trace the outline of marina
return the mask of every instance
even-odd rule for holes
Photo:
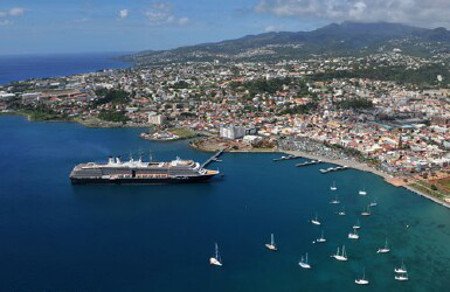
[[[302,167],[311,165],[315,165],[323,162],[320,160],[309,160],[311,161],[306,161],[302,163],[299,163],[294,166],[298,167]]]
[[[340,171],[345,170],[349,169],[348,168],[348,166],[339,166],[335,167],[330,167],[326,169],[319,169],[320,173],[325,174],[332,172]]]
[[[284,155],[279,158],[274,158],[273,160],[274,162],[287,160],[291,160],[303,158],[300,156],[293,155],[291,154],[287,154],[289,155]]]
[[[178,291],[229,291],[242,290],[275,291],[288,283],[294,291],[316,290],[336,291],[337,287],[346,291],[360,291],[362,287],[353,281],[363,278],[362,267],[366,267],[366,280],[370,281],[367,291],[389,291],[396,287],[407,290],[445,291],[447,283],[441,276],[430,281],[439,270],[448,268],[448,210],[401,188],[395,188],[373,174],[352,170],[321,176],[314,167],[305,168],[300,172],[290,163],[273,164],[271,160],[279,154],[227,153],[219,167],[227,174],[227,179],[216,183],[180,185],[106,185],[74,186],[66,179],[70,169],[80,161],[94,161],[111,153],[126,153],[132,149],[152,149],[159,160],[168,161],[177,155],[203,162],[210,158],[211,154],[192,150],[183,141],[166,144],[139,139],[134,129],[90,129],[68,123],[29,123],[24,119],[14,117],[14,123],[7,123],[0,132],[16,140],[16,150],[0,144],[5,177],[14,173],[13,178],[3,180],[0,189],[4,199],[1,208],[6,217],[1,229],[8,240],[3,242],[2,251],[9,264],[2,269],[1,278],[4,287],[13,287],[19,291],[47,290],[49,282],[58,291],[84,290],[87,282],[93,290],[125,290],[132,285],[133,290]],[[343,244],[347,253],[348,265],[329,257]],[[400,268],[404,256],[408,274],[407,281],[396,280],[394,269]],[[34,170],[44,164],[48,167],[29,173],[26,180],[18,180],[22,164]],[[378,205],[370,217],[365,218],[359,214],[376,198]],[[352,241],[346,237],[360,219],[359,241]],[[391,252],[385,256],[376,254],[377,249],[383,246],[386,236]],[[298,264],[307,251],[311,269],[302,269]],[[264,245],[271,242],[271,231],[279,252],[271,252]],[[216,258],[215,241],[222,266],[209,264],[210,257]],[[368,192],[366,197],[356,195],[361,185],[354,182],[363,182]],[[330,205],[329,201],[337,194],[341,205]],[[335,214],[345,205],[346,216],[340,218]],[[320,226],[310,223],[317,213]],[[40,220],[26,214],[45,214]],[[29,236],[21,232],[25,227],[34,233]],[[337,187],[336,191],[329,190],[334,180]],[[17,120],[22,121],[20,128],[13,127]],[[27,250],[26,254],[15,253],[17,249]],[[52,257],[51,264],[42,257]],[[85,273],[94,264],[97,268]],[[20,129],[21,136],[12,134]],[[319,238],[327,239],[322,244]],[[429,240],[423,240],[424,233]]]

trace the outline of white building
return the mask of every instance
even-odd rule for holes
[[[232,139],[240,139],[244,137],[245,135],[256,134],[256,128],[254,127],[250,127],[236,126],[233,125],[229,126],[224,126],[220,127],[220,136],[221,138]]]
[[[164,118],[163,116],[158,114],[155,112],[149,112],[148,117],[148,123],[152,125],[162,125],[164,122]]]

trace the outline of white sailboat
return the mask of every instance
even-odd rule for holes
[[[341,209],[338,213],[339,216],[345,216],[346,215],[345,208],[344,206],[342,209],[342,211]]]
[[[400,274],[394,276],[395,280],[400,281],[408,281],[409,279],[408,275],[407,273],[404,273]]]
[[[355,283],[359,285],[368,285],[369,283],[369,282],[365,277],[365,269],[363,269],[363,274],[362,278],[355,279]]]
[[[357,230],[358,229],[362,228],[361,227],[359,219],[357,219],[357,223],[356,221],[355,226],[354,224],[352,228]]]
[[[369,205],[370,207],[374,207],[378,205],[377,201],[376,200],[372,201]]]
[[[390,248],[389,250],[387,239],[386,238],[385,245],[385,246],[381,248],[380,247],[377,251],[377,253],[381,254],[379,253],[386,253],[390,252]]]
[[[215,254],[213,258],[212,256],[209,260],[210,264],[213,265],[218,266],[222,266],[222,265],[219,253],[218,245],[219,244],[215,243]]]
[[[371,214],[370,210],[370,206],[368,205],[366,209],[367,210],[362,211],[361,214],[363,216],[370,216]]]
[[[355,228],[352,233],[351,231],[348,235],[348,238],[351,239],[355,239],[355,240],[359,239],[359,236]]]
[[[306,253],[305,259],[302,255],[300,262],[299,261],[299,266],[304,269],[311,269],[311,267],[309,263],[308,262],[308,253]]]
[[[317,241],[314,241],[318,243],[322,243],[326,242],[326,239],[324,238],[324,234],[322,230],[321,237],[315,240]]]
[[[338,246],[336,254],[332,255],[331,257],[335,258],[338,261],[347,261],[348,259],[347,254],[346,256],[345,245],[343,245],[341,253],[339,252],[339,248]]]
[[[338,196],[336,195],[334,199],[330,201],[330,204],[338,204],[341,202],[338,200]]]
[[[318,216],[316,212],[316,215],[314,219],[311,219],[311,223],[315,225],[321,225],[321,223],[318,219]]]
[[[395,267],[394,272],[398,274],[402,274],[407,273],[406,267],[405,266],[403,261],[402,259],[402,263],[400,267],[401,268],[396,268]]]
[[[274,235],[275,234],[271,233],[271,239],[270,243],[265,244],[266,248],[272,251],[277,251],[277,249],[274,239]]]
[[[335,182],[334,180],[332,186],[330,186],[330,190],[332,191],[336,191],[337,189]]]
[[[366,196],[367,195],[367,191],[364,189],[360,190],[359,190],[358,194],[362,196]]]

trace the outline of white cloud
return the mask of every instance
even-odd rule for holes
[[[280,27],[274,25],[270,25],[266,27],[265,27],[264,31],[267,32],[275,32],[280,31]]]
[[[381,21],[396,22],[429,26],[443,26],[450,27],[450,0],[341,0],[261,0],[253,9],[259,13],[270,13],[280,17],[294,17],[315,18],[332,21],[345,21],[345,20],[366,22]]]
[[[7,10],[0,10],[0,26],[5,26],[9,25],[13,23],[12,19],[16,17],[22,16],[25,12],[25,9],[21,7],[14,7]]]
[[[8,13],[9,15],[14,17],[21,16],[24,14],[25,10],[24,8],[20,7],[14,7],[10,9],[9,9]]]
[[[120,19],[124,19],[128,17],[129,15],[129,10],[127,9],[121,9],[119,12],[119,17]]]
[[[187,25],[190,21],[191,20],[187,17],[182,17],[178,19],[178,23],[181,25]]]
[[[0,18],[11,17],[16,17],[24,15],[25,9],[21,7],[14,7],[7,10],[0,10]]]
[[[152,25],[158,26],[172,24],[183,25],[187,25],[190,21],[188,17],[178,17],[174,15],[173,8],[173,4],[166,2],[159,2],[155,3],[144,13],[149,23]]]

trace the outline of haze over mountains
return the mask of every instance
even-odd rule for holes
[[[444,28],[427,29],[395,23],[388,23],[384,22],[372,23],[344,22],[340,24],[334,23],[309,32],[271,32],[254,35],[248,35],[238,39],[182,47],[170,50],[152,51],[146,51],[127,56],[125,58],[140,65],[190,61],[232,60],[237,61],[258,61],[302,58],[312,55],[344,56],[349,55],[365,55],[378,52],[387,52],[395,49],[404,53],[417,56],[432,56],[438,54],[450,54],[450,31]]]

